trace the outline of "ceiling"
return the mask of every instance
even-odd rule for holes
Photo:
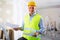
[[[37,3],[37,7],[40,8],[51,6],[53,6],[60,5],[60,0],[33,0]],[[31,0],[25,0],[26,3],[30,1]]]

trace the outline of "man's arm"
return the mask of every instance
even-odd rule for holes
[[[44,25],[45,27],[43,19],[41,17],[39,24],[38,25],[40,29],[41,30],[37,30],[35,34],[34,32],[34,36],[36,36],[40,34],[43,34],[45,31]]]
[[[22,23],[21,27],[15,28],[13,29],[15,30],[19,30],[23,31],[24,29],[24,21],[22,21]]]
[[[23,21],[21,27],[19,27],[19,25],[14,24],[10,23],[6,23],[5,25],[10,27],[14,29],[15,30],[21,30],[21,32],[24,28],[24,23]]]
[[[42,17],[40,20],[39,26],[40,28],[39,32],[42,34],[43,34],[45,30],[44,26],[45,28],[44,22]]]

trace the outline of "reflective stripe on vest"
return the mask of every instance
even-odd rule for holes
[[[31,28],[24,28],[24,30],[32,31],[30,32],[32,33],[28,33],[24,32],[24,34],[31,36],[37,31]]]
[[[41,30],[36,30],[28,28],[24,28],[24,30],[31,30],[33,32],[29,33],[29,34],[24,32],[23,34],[31,36],[33,36],[35,32],[39,31]],[[41,35],[36,36],[39,37],[41,37]]]

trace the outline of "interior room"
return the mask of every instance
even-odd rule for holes
[[[13,28],[19,28],[19,27],[22,27],[22,24],[24,20],[23,19],[24,19],[25,15],[28,14],[28,7],[27,4],[29,1],[31,1],[31,0],[0,0],[0,40],[7,40],[6,38],[8,37],[10,40],[18,40],[19,38],[22,37],[23,34],[23,31],[20,30],[15,30]],[[36,6],[36,10],[35,10],[37,13],[43,17],[44,27],[45,28],[45,31],[44,34],[41,36],[41,40],[60,40],[60,0],[32,0],[35,1],[37,6]],[[55,27],[55,30],[54,30]],[[53,29],[53,30],[52,29]],[[8,35],[8,36],[7,35]],[[7,37],[6,36],[7,36]]]

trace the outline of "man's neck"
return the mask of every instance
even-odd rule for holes
[[[32,16],[34,14],[32,13],[28,15]]]
[[[31,13],[28,14],[31,16],[35,13],[35,12]]]

